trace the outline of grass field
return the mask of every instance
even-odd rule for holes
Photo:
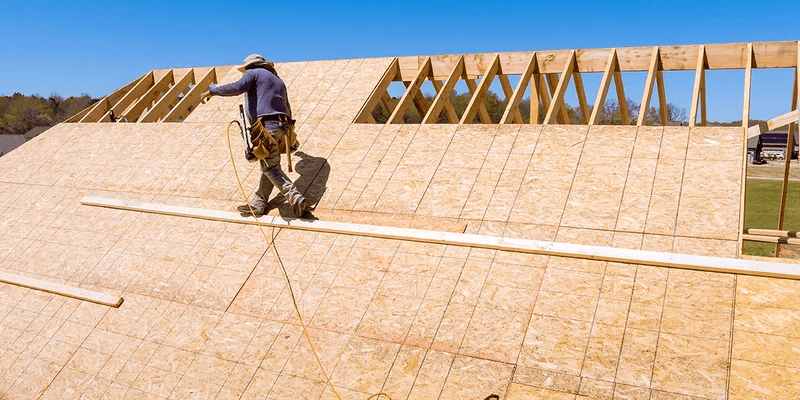
[[[782,181],[778,180],[766,180],[749,178],[747,181],[746,192],[745,228],[777,229]],[[787,197],[787,203],[784,222],[784,230],[800,230],[800,182],[790,181]],[[761,256],[774,256],[775,244],[744,241],[743,250],[745,254]],[[781,256],[790,257],[797,257],[800,252],[800,246],[782,245]]]

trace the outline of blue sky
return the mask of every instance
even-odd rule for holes
[[[525,2],[507,1],[485,2],[380,1],[362,2],[298,2],[148,1],[125,2],[5,0],[0,17],[0,96],[16,92],[49,96],[53,91],[65,97],[87,93],[95,97],[104,96],[152,69],[236,64],[249,53],[259,53],[278,62],[283,61],[583,48],[793,40],[799,40],[797,1],[715,1]],[[752,118],[768,118],[789,110],[791,71],[758,71],[754,78]],[[743,73],[709,73],[709,118],[713,120],[741,119]],[[688,109],[685,80],[678,75],[667,78],[667,99]],[[628,96],[639,102],[643,78],[624,77]],[[595,77],[586,77],[589,102],[594,101]],[[691,76],[687,88],[691,94]]]

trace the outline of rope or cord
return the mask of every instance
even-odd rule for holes
[[[311,339],[299,309],[293,289],[287,272],[285,266],[280,257],[274,244],[275,236],[270,240],[250,204],[237,171],[230,138],[230,127],[235,123],[241,127],[240,121],[232,120],[227,127],[227,142],[231,161],[240,192],[251,213],[268,247],[278,262],[286,282],[293,306],[301,326],[304,336],[308,342],[317,363],[323,375],[328,386],[330,387],[337,399],[342,400],[342,398],[334,386],[330,381],[330,378],[326,372]],[[391,396],[383,392],[370,395],[366,400],[376,399],[380,396],[385,396],[390,400],[392,400]]]

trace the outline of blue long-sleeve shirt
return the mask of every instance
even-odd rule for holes
[[[253,68],[245,71],[241,79],[236,82],[208,89],[212,95],[233,96],[247,93],[247,108],[250,121],[262,116],[280,114],[286,114],[290,119],[292,115],[285,83],[273,73],[264,68]]]

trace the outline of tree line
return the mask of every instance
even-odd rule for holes
[[[87,94],[83,94],[77,97],[64,98],[56,93],[51,94],[47,99],[35,94],[30,96],[15,93],[11,96],[0,96],[0,134],[23,134],[37,126],[52,126],[65,120],[98,101],[99,99],[92,98]]]
[[[484,98],[484,105],[493,124],[499,122],[509,101],[500,98],[496,93],[489,90]],[[600,115],[600,124],[611,125],[622,124],[619,102],[613,99],[608,99]],[[460,119],[464,113],[472,96],[469,92],[459,93],[452,91],[450,100],[457,115]],[[667,109],[669,121],[688,121],[687,110],[669,102]],[[422,122],[422,117],[413,102],[403,116],[404,123],[413,124]],[[565,104],[571,124],[580,124],[584,121],[580,107]],[[372,117],[379,123],[385,123],[389,119],[390,114],[383,104],[379,103],[372,112]],[[641,106],[634,101],[627,99],[629,122],[636,125]],[[662,125],[661,115],[657,108],[651,107],[647,110],[646,125]],[[524,99],[520,102],[519,110],[524,123],[530,123],[530,99]],[[542,122],[547,111],[540,102],[538,121]],[[446,115],[443,111],[437,119],[437,123],[448,123]],[[429,106],[433,101],[434,95],[424,93],[424,97]],[[394,107],[399,102],[399,98],[391,98]],[[589,113],[592,113],[593,106],[589,106]],[[473,122],[479,122],[477,115]]]

